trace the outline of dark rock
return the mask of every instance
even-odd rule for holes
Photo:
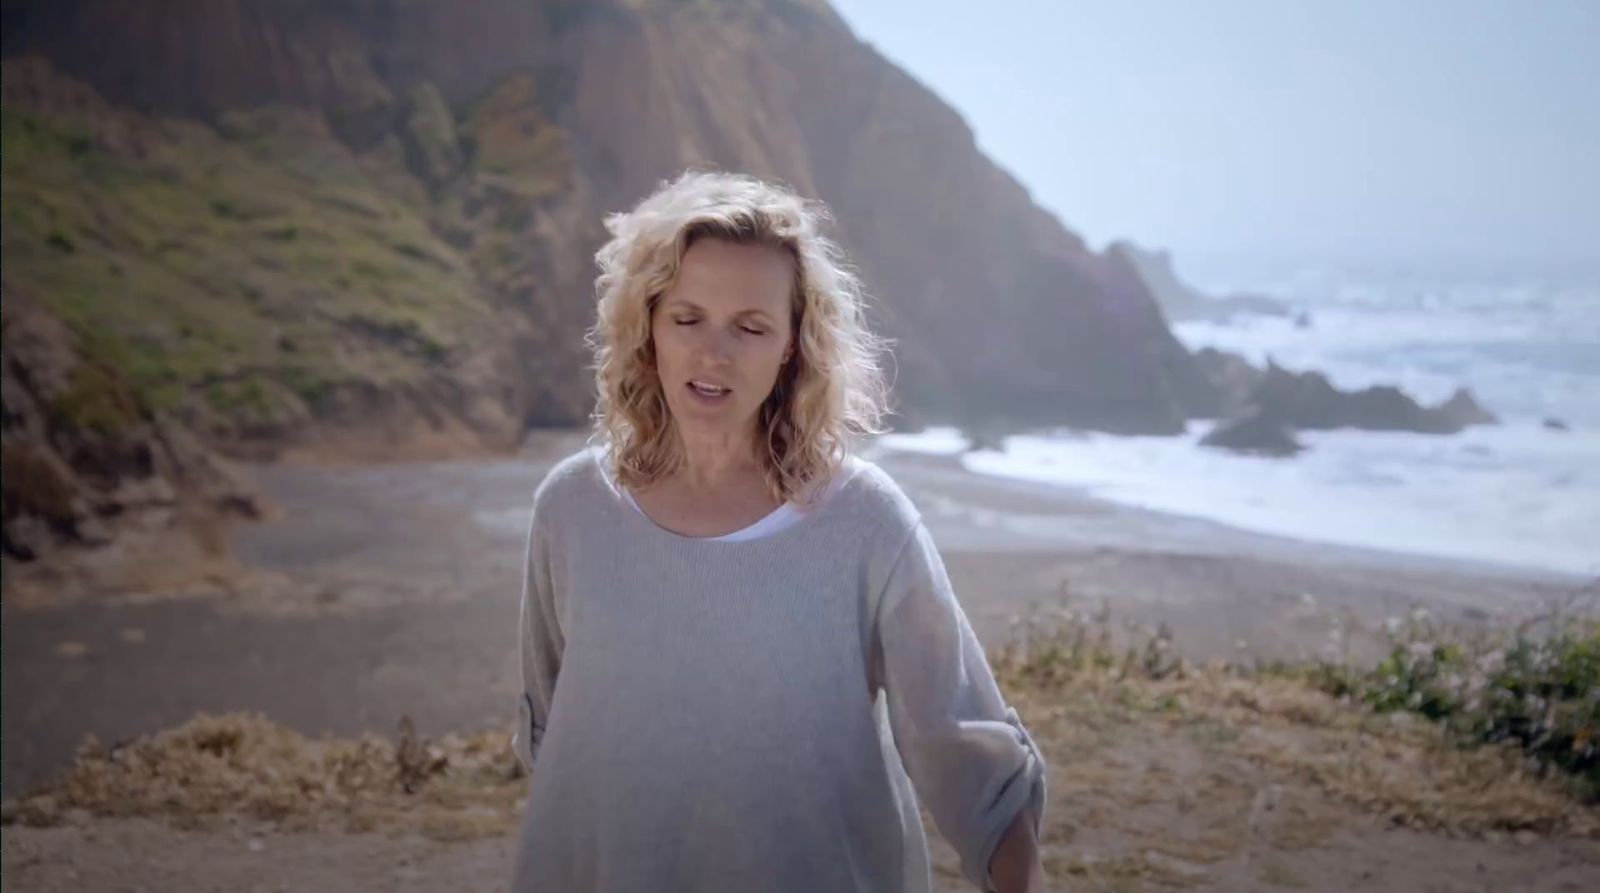
[[[1218,394],[1226,422],[1220,424],[1202,441],[1205,445],[1273,455],[1291,455],[1303,448],[1293,436],[1297,430],[1344,428],[1415,431],[1425,433],[1455,433],[1470,425],[1498,423],[1496,417],[1479,405],[1468,389],[1461,388],[1437,407],[1424,407],[1394,386],[1374,386],[1355,392],[1340,391],[1321,372],[1290,372],[1269,359],[1267,369],[1260,370],[1238,355],[1205,347],[1194,355],[1194,366]]]
[[[1241,355],[1207,347],[1194,353],[1195,367],[1218,395],[1217,411],[1205,417],[1236,417],[1249,408],[1251,398],[1263,381],[1265,372],[1252,364]]]
[[[1340,391],[1320,372],[1293,373],[1269,361],[1269,367],[1247,402],[1269,417],[1297,429],[1354,428],[1372,430],[1391,430],[1446,434],[1455,433],[1470,425],[1495,423],[1495,417],[1482,409],[1468,391],[1462,389],[1438,407],[1424,407],[1394,386],[1380,385],[1353,392]]]
[[[145,533],[143,553],[131,548],[115,562],[100,562],[100,569],[111,582],[121,566],[149,560],[177,566],[181,554],[219,556],[226,553],[220,528],[231,520],[261,517],[266,507],[225,461],[200,444],[183,426],[141,405],[123,383],[84,351],[79,338],[28,294],[6,285],[0,303],[3,320],[3,445],[0,449],[0,478],[3,482],[3,550],[8,588],[23,565],[69,558],[77,552],[106,545],[128,529]]]
[[[1241,453],[1280,457],[1293,456],[1305,449],[1290,427],[1260,411],[1256,411],[1237,419],[1221,422],[1200,441],[1201,445],[1226,449]]]
[[[1484,424],[1491,425],[1500,422],[1497,417],[1479,405],[1469,389],[1459,387],[1449,399],[1432,410],[1445,424],[1462,428],[1474,425]]]
[[[1548,430],[1564,432],[1570,431],[1569,424],[1560,418],[1550,417],[1543,420],[1543,427]]]
[[[1004,451],[1004,441],[1007,431],[1000,428],[977,426],[963,428],[962,433],[968,444],[966,451],[980,451],[984,450],[999,451]]]

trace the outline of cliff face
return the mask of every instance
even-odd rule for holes
[[[587,317],[599,215],[628,204],[687,164],[709,164],[780,178],[834,206],[845,244],[881,304],[883,327],[899,339],[899,391],[908,411],[956,421],[976,414],[1127,430],[1175,431],[1186,413],[1180,394],[1186,359],[1136,276],[1092,253],[980,153],[959,115],[852,35],[825,4],[782,0],[675,3],[524,3],[490,0],[445,4],[367,0],[325,3],[188,0],[151,5],[96,1],[8,6],[4,45],[7,58],[39,54],[119,107],[216,123],[242,111],[280,105],[314,112],[345,151],[362,158],[390,151],[425,190],[416,210],[435,232],[449,232],[451,204],[474,208],[486,201],[519,220],[499,223],[525,256],[491,263],[458,245],[463,261],[487,272],[475,286],[485,301],[518,303],[555,346],[574,343]],[[502,374],[535,374],[559,396],[539,407],[507,406],[508,417],[576,421],[585,402],[581,355],[548,345],[549,363],[508,365]],[[462,144],[428,156],[414,132],[431,98]],[[473,134],[473,114],[496,96],[505,127]],[[556,148],[530,164],[518,147],[490,145],[543,139]],[[483,156],[499,149],[506,158],[497,168]]]
[[[183,426],[145,411],[104,363],[86,355],[81,342],[27,294],[8,287],[0,295],[0,338],[4,352],[0,391],[3,480],[3,552],[6,562],[6,598],[42,599],[76,586],[181,584],[212,571],[226,553],[220,523],[231,518],[260,516],[268,508]],[[43,559],[93,549],[94,559],[66,567]]]
[[[377,456],[506,448],[531,424],[582,424],[593,401],[582,334],[592,319],[593,259],[604,213],[626,207],[687,165],[710,165],[779,179],[833,206],[842,243],[868,282],[876,327],[895,339],[899,408],[915,421],[1079,425],[1120,431],[1171,432],[1215,402],[1135,272],[1092,252],[982,155],[957,113],[854,36],[821,0],[640,1],[177,0],[161,3],[86,1],[10,3],[3,9],[6,292],[28,295],[145,420],[180,426],[222,453],[266,458],[301,451]]]

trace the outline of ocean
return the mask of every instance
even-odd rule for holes
[[[1308,451],[1289,459],[1247,457],[1199,446],[1212,421],[1194,421],[1180,437],[1132,437],[1062,430],[1006,437],[1002,450],[966,452],[961,462],[975,472],[1071,486],[1111,501],[1220,521],[1241,528],[1309,540],[1593,577],[1600,576],[1600,276],[1580,273],[1430,272],[1391,267],[1230,265],[1178,271],[1210,295],[1242,290],[1275,297],[1310,316],[1310,326],[1298,328],[1292,319],[1247,315],[1225,322],[1184,322],[1174,325],[1175,336],[1192,349],[1209,346],[1240,353],[1259,365],[1269,357],[1291,370],[1321,370],[1341,389],[1394,383],[1427,405],[1446,399],[1457,386],[1466,386],[1502,423],[1447,436],[1348,430],[1300,432]],[[939,429],[885,438],[888,448],[958,453],[965,445],[955,430]],[[1559,419],[1569,430],[1547,428],[1546,419]]]

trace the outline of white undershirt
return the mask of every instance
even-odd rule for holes
[[[792,502],[786,502],[759,520],[741,529],[720,536],[696,538],[712,541],[734,542],[758,539],[778,532],[792,525],[805,517],[841,488],[858,469],[858,465],[851,456],[835,475],[821,498],[808,509],[803,509]],[[646,514],[626,487],[621,487],[622,492],[629,504],[642,515]]]

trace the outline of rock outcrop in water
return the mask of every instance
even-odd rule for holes
[[[1383,385],[1372,386],[1358,391],[1342,391],[1334,387],[1323,373],[1313,371],[1294,373],[1271,362],[1249,399],[1250,404],[1268,417],[1299,429],[1354,428],[1381,431],[1408,431],[1436,434],[1454,434],[1471,425],[1496,423],[1495,417],[1481,408],[1469,391],[1459,388],[1450,399],[1434,407],[1425,407],[1396,387]]]
[[[1220,395],[1225,408],[1222,421],[1201,441],[1204,445],[1277,455],[1291,455],[1303,448],[1293,436],[1296,430],[1351,428],[1379,431],[1406,431],[1434,434],[1454,434],[1472,425],[1497,424],[1497,418],[1478,404],[1469,390],[1462,388],[1436,407],[1425,407],[1395,386],[1373,386],[1357,391],[1340,391],[1320,371],[1292,372],[1270,361],[1264,371],[1233,353],[1207,348],[1196,353],[1196,360]]]
[[[1251,408],[1253,395],[1265,377],[1265,370],[1252,364],[1241,355],[1209,347],[1194,352],[1195,362],[1217,396],[1217,410],[1214,415],[1220,417],[1232,417],[1242,415]]]
[[[1293,456],[1306,449],[1296,436],[1292,427],[1256,408],[1237,418],[1221,421],[1200,440],[1201,445],[1221,448],[1243,453],[1279,457]]]

